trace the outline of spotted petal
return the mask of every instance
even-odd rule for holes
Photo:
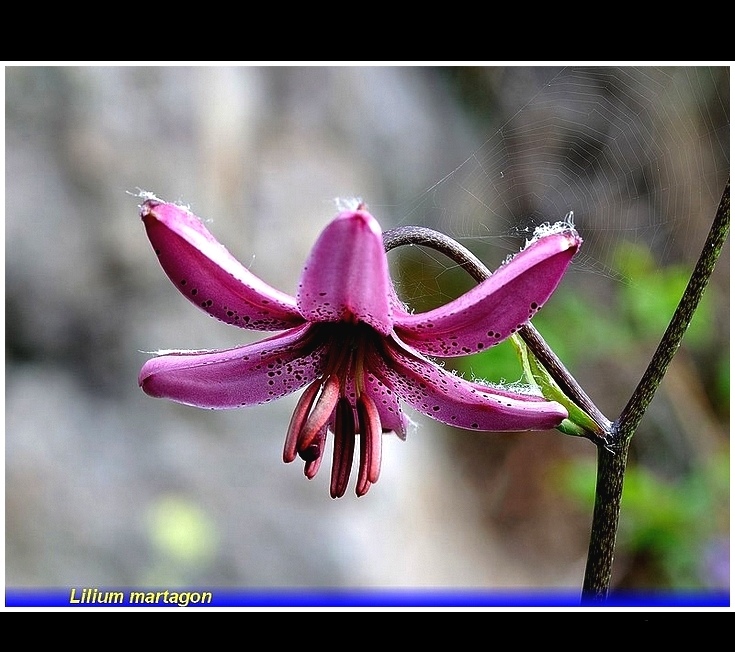
[[[568,415],[566,409],[559,404],[539,397],[508,392],[465,380],[447,371],[392,338],[385,342],[383,355],[376,355],[371,361],[371,371],[383,382],[393,389],[398,396],[416,410],[434,419],[459,428],[487,431],[516,431],[553,429]]]
[[[405,342],[421,353],[443,357],[466,355],[500,343],[533,317],[554,291],[581,243],[579,236],[572,229],[539,238],[501,267],[489,278],[458,298],[439,308],[422,313],[413,314],[394,309],[395,332]]]
[[[400,405],[400,399],[393,390],[368,370],[365,376],[364,390],[370,397],[377,408],[379,414],[382,427],[385,432],[393,432],[401,439],[405,441],[409,422]],[[355,395],[354,388],[354,382],[350,381],[347,385],[347,395],[351,396]]]
[[[143,367],[139,376],[139,385],[149,395],[203,408],[224,409],[265,403],[299,390],[322,373],[324,346],[315,346],[309,324],[276,335],[256,343],[226,350],[205,352],[174,352],[151,359]]]
[[[164,270],[174,284],[189,300],[209,314],[224,322],[253,330],[281,330],[302,324],[304,320],[298,312],[294,298],[271,287],[242,266],[211,234],[197,217],[181,206],[148,198],[139,209],[149,238]]]
[[[298,307],[305,319],[315,322],[338,322],[354,323],[361,321],[368,324],[385,336],[392,331],[391,305],[392,287],[380,227],[377,222],[366,210],[359,210],[342,212],[326,227],[313,247],[302,274],[297,295]]]

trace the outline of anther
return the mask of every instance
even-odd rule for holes
[[[311,460],[306,461],[304,468],[304,473],[307,478],[311,480],[315,477],[320,467],[323,456],[324,448],[327,432],[327,426],[325,425],[320,431],[316,440],[309,448],[310,451],[315,452],[316,456]]]
[[[322,384],[322,380],[320,379],[310,384],[301,396],[292,415],[287,432],[283,454],[283,462],[288,463],[293,462],[297,454],[297,445],[299,437],[313,404],[317,394]]]
[[[296,447],[299,452],[304,451],[311,446],[320,431],[327,423],[332,415],[339,398],[339,379],[336,374],[332,374],[324,381],[321,393],[299,434]]]

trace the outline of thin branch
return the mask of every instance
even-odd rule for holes
[[[626,467],[630,440],[626,440],[615,450],[602,446],[597,447],[597,472],[595,492],[595,499],[588,551],[582,590],[582,603],[600,603],[607,599],[611,583],[613,564],[620,513],[624,478]]]
[[[668,367],[679,346],[706,288],[729,231],[730,205],[730,183],[728,179],[711,228],[689,282],[669,324],[642,378],[620,416],[613,424],[611,441],[609,447],[598,447],[598,459],[597,482],[590,542],[582,594],[584,602],[601,602],[606,600],[609,591],[629,443],[665,374]]]

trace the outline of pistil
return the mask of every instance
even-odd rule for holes
[[[330,494],[332,498],[338,498],[344,496],[349,479],[354,454],[355,442],[355,423],[353,407],[345,396],[339,400],[335,416],[332,471],[330,487]]]

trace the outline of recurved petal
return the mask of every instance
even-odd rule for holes
[[[548,401],[542,398],[503,390],[467,381],[443,369],[436,364],[394,340],[387,339],[382,356],[377,353],[371,363],[372,371],[403,400],[419,412],[444,423],[460,428],[484,431],[509,431],[542,430],[555,428],[567,415],[566,409],[558,403]]]
[[[405,440],[411,423],[402,410],[399,398],[393,390],[373,374],[371,370],[367,370],[363,378],[363,391],[368,394],[377,408],[383,432],[394,432],[400,439]],[[351,399],[352,403],[356,404],[357,393],[353,377],[347,379],[345,395]]]
[[[383,245],[381,229],[377,222],[365,209],[341,212],[324,230],[313,247],[302,274],[297,296],[298,307],[302,315],[309,321],[322,322],[348,321],[353,323],[360,321],[367,323],[385,336],[392,331],[391,307],[392,289],[387,260]]]
[[[409,425],[409,421],[401,407],[399,398],[392,389],[372,373],[367,373],[365,377],[365,391],[370,397],[377,408],[380,418],[381,425],[384,432],[392,431],[401,439],[405,441]]]
[[[183,295],[204,311],[224,322],[244,328],[263,331],[282,330],[305,323],[297,309],[294,298],[273,288],[254,275],[232,256],[211,234],[197,217],[181,206],[148,198],[140,207],[140,214],[153,247],[165,272]]]
[[[219,409],[233,408],[269,402],[298,390],[313,380],[321,373],[324,356],[324,345],[317,346],[311,336],[309,325],[304,325],[255,343],[227,350],[198,352],[175,352],[151,359],[143,367],[139,375],[139,384],[146,393],[157,398],[165,398],[189,405],[206,408]]]
[[[458,298],[441,307],[424,313],[412,314],[394,309],[395,332],[406,343],[421,353],[443,357],[471,354],[500,343],[532,318],[554,291],[581,243],[581,239],[573,229],[569,228],[537,239],[500,268],[489,278]]]

